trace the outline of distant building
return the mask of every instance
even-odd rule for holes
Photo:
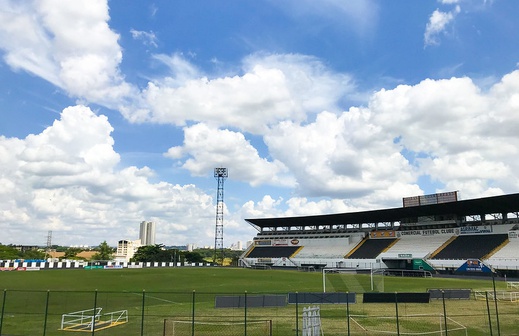
[[[136,240],[132,241],[128,240],[119,240],[118,243],[116,252],[114,258],[115,261],[125,262],[129,262],[136,252],[141,245],[141,240]]]
[[[31,245],[12,245],[10,246],[22,252],[25,252],[31,250],[38,250],[39,248],[39,246]]]
[[[154,222],[150,222],[142,221],[140,224],[140,233],[139,237],[141,242],[141,245],[145,246],[150,245],[155,245],[155,224]]]
[[[244,250],[243,245],[241,241],[239,241],[233,244],[231,244],[230,249],[231,250]]]

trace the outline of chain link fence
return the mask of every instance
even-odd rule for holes
[[[512,300],[495,300],[491,292],[476,295],[472,293],[468,299],[455,299],[442,296],[423,303],[400,302],[396,299],[391,302],[365,302],[363,294],[348,293],[348,300],[339,303],[298,300],[306,293],[224,293],[174,292],[30,291],[4,290],[1,294],[0,335],[6,336],[37,335],[66,335],[74,332],[86,335],[165,336],[246,335],[250,336],[263,335],[303,335],[303,312],[306,307],[319,307],[319,322],[321,335],[471,335],[519,335],[519,303]],[[296,297],[296,302],[288,300],[289,294]]]

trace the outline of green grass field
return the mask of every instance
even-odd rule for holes
[[[4,288],[1,335],[65,335],[71,332],[59,330],[62,314],[102,306],[104,313],[128,309],[129,323],[95,332],[96,335],[163,335],[165,319],[190,321],[194,313],[196,321],[233,321],[272,320],[273,335],[296,335],[297,328],[300,332],[302,307],[291,306],[272,308],[234,308],[214,309],[215,295],[230,295],[285,294],[291,292],[323,292],[322,274],[318,272],[302,272],[286,270],[258,270],[231,268],[185,268],[163,269],[53,270],[30,272],[0,272],[0,286]],[[362,304],[362,296],[357,294],[357,303],[349,305],[350,314],[359,315],[350,321],[350,335],[376,334],[377,328],[387,331],[395,327],[395,308],[399,313],[401,331],[424,332],[436,329],[444,309],[441,300],[425,304]],[[449,328],[461,321],[467,328],[468,335],[490,335],[490,328],[497,336],[497,321],[494,302],[471,300],[453,300],[446,302],[446,313],[454,322],[448,322]],[[384,277],[384,292],[423,292],[430,288],[463,288],[475,290],[492,290],[492,279],[457,279]],[[321,316],[324,335],[347,335],[346,305],[321,305]],[[519,302],[499,302],[500,335],[519,335]],[[333,281],[335,290],[361,293],[370,290],[370,277],[365,275],[343,275]],[[230,326],[210,326],[207,334],[198,329],[196,335],[229,335]],[[502,281],[496,281],[496,290],[506,290],[506,284]],[[465,335],[465,331],[451,331],[449,335]],[[265,334],[250,328],[248,335]],[[362,328],[372,330],[365,333]]]
[[[32,272],[0,272],[0,286],[4,289],[10,290],[93,291],[164,291],[187,292],[195,291],[221,293],[238,293],[246,291],[262,293],[311,292],[322,292],[322,274],[318,272],[300,272],[289,270],[257,270],[237,268],[194,268],[183,267],[178,268],[119,269],[65,270],[52,270]],[[393,277],[384,277],[385,292],[405,291],[410,292],[425,291],[429,288],[467,288],[477,290],[492,289],[492,282],[490,278],[482,279],[407,278]],[[506,289],[506,284],[502,281],[496,281],[498,289]]]

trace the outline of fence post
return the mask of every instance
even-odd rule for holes
[[[299,330],[298,317],[298,293],[296,290],[295,294],[296,304],[295,302],[296,314],[296,336],[300,335],[299,334]]]
[[[245,291],[244,296],[244,336],[247,336],[247,291]]]
[[[443,311],[444,319],[445,336],[449,335],[448,334],[447,318],[446,311],[445,298],[445,294],[444,290],[441,290],[442,294]]]
[[[145,312],[145,290],[143,290],[142,297],[141,317],[141,336],[145,335],[144,334],[144,330]]]
[[[95,329],[97,310],[97,300],[98,290],[96,289],[94,293],[94,302],[93,317],[91,329],[92,335],[95,335]]]
[[[498,336],[500,336],[500,326],[499,319],[498,306],[496,289],[495,282],[495,276],[493,270],[492,272],[492,277],[494,296],[495,308],[496,314],[496,318],[497,330]]]
[[[397,292],[395,292],[395,304],[396,320],[397,334],[398,336],[400,335],[399,324],[399,318],[398,307],[398,303]]]
[[[349,292],[346,292],[347,295],[346,300],[346,304],[347,322],[347,335],[350,336],[350,325],[349,302]]]
[[[44,336],[46,335],[46,331],[47,323],[48,314],[49,300],[50,290],[47,291],[46,301],[45,314],[44,318],[43,335]],[[1,336],[1,332],[0,334]]]
[[[492,324],[491,318],[489,305],[488,298],[488,291],[485,291],[486,304],[487,308],[488,320],[489,324],[490,336],[492,336],[493,335]]]
[[[4,288],[2,307],[2,311],[0,317],[0,335],[2,334],[2,330],[4,314],[6,299],[6,294],[7,290],[5,289]]]
[[[193,290],[192,295],[192,336],[196,335],[195,334],[195,290]]]

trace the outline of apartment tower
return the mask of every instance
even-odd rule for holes
[[[140,224],[140,233],[139,237],[142,245],[144,246],[149,245],[155,245],[155,224],[154,222],[150,222],[142,221]]]

